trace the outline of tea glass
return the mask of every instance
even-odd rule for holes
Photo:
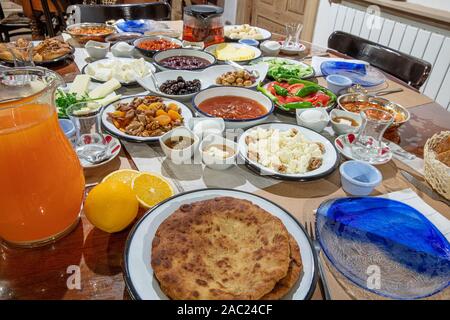
[[[387,160],[389,157],[389,153],[383,148],[382,141],[384,133],[393,122],[394,118],[392,114],[384,110],[372,108],[368,108],[361,111],[360,113],[362,120],[361,128],[357,136],[355,141],[352,145],[352,154],[355,159],[370,162]]]
[[[285,25],[286,31],[286,36],[285,40],[283,44],[283,47],[289,49],[296,49],[301,47],[300,39],[300,35],[303,29],[303,25],[300,23],[289,23]]]
[[[7,44],[7,47],[13,56],[14,60],[14,67],[31,67],[35,66],[33,59],[33,43],[30,41],[24,41],[18,44],[18,41],[14,41]]]
[[[67,108],[66,113],[74,125],[76,130],[76,136],[75,149],[79,158],[82,158],[92,163],[98,163],[106,156],[107,150],[107,145],[101,130],[100,116],[101,112],[101,105],[95,102],[81,102],[74,104]]]

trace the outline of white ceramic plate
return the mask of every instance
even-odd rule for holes
[[[107,153],[108,155],[108,159],[100,163],[94,164],[93,164],[82,158],[79,158],[81,164],[83,168],[87,169],[94,168],[104,165],[110,162],[117,157],[121,150],[121,144],[119,140],[114,137],[110,135],[104,135],[107,146],[108,144],[108,149]]]
[[[356,139],[356,134],[352,133],[344,134],[337,137],[334,142],[336,148],[346,159],[355,160],[360,160],[353,157],[351,145]],[[380,165],[384,164],[388,162],[392,159],[393,154],[389,147],[382,141],[383,152],[385,152],[389,155],[387,157],[381,160],[367,161],[363,161],[370,164],[375,165]]]
[[[227,189],[215,189],[211,188],[193,191],[177,195],[161,203],[146,213],[134,227],[131,231],[127,240],[124,255],[124,276],[129,292],[134,299],[151,300],[167,300],[168,298],[161,290],[158,282],[154,276],[151,264],[151,247],[156,232],[161,223],[177,210],[181,205],[213,198],[227,196],[248,200],[280,219],[299,245],[303,267],[303,271],[298,281],[284,299],[291,300],[298,300],[309,299],[314,291],[317,279],[317,258],[315,252],[312,248],[312,243],[299,223],[286,211],[272,202],[256,195],[242,191]]]
[[[298,65],[305,68],[310,66],[307,64],[303,62],[296,60],[287,58],[279,57],[262,57],[252,62],[251,61],[251,65],[258,65],[259,63],[266,62],[266,63],[272,60],[276,60],[283,61],[289,64]],[[314,71],[311,67],[311,71],[312,70],[310,74],[303,77],[302,78],[302,79],[306,79],[310,78],[314,76]]]
[[[243,44],[237,43],[227,43],[227,44],[235,47],[236,49],[244,47],[249,49],[253,51],[255,53],[254,54],[253,58],[245,60],[238,61],[234,61],[240,64],[245,64],[250,62],[251,61],[260,57],[262,53],[258,48],[251,46]],[[214,44],[216,45],[207,46],[209,47],[205,48],[205,52],[207,52],[213,55],[217,58],[215,53],[218,46],[223,44]],[[219,60],[217,61],[223,62],[223,60]]]
[[[332,173],[337,167],[339,163],[339,156],[334,146],[327,138],[316,132],[307,128],[296,125],[284,123],[268,123],[252,127],[246,130],[239,138],[238,145],[239,154],[251,168],[256,171],[261,175],[286,180],[290,180],[307,181],[322,178]],[[247,155],[247,147],[245,140],[251,130],[254,130],[258,128],[268,129],[272,128],[282,131],[286,131],[292,128],[299,130],[307,140],[315,142],[321,142],[325,147],[325,153],[323,157],[323,163],[318,169],[300,174],[284,174],[263,166],[255,161],[249,159]]]
[[[129,62],[137,59],[131,58],[121,58],[116,57],[112,58],[108,58],[95,61],[88,64],[83,67],[82,72],[82,73],[87,74],[89,74],[93,80],[100,82],[105,82],[105,81],[95,77],[96,76],[89,73],[87,73],[87,70],[88,66],[95,69],[95,68],[97,64],[106,62],[106,60],[112,60],[116,61],[119,60],[125,62]],[[153,72],[157,72],[155,66],[151,63],[147,61],[145,61],[145,66],[146,64],[147,68]],[[122,82],[121,80],[121,84],[126,85],[132,85],[137,83],[136,81],[128,82]]]
[[[271,32],[265,29],[258,27],[251,26],[252,28],[256,28],[258,32],[262,35],[262,38],[260,39],[254,39],[260,42],[263,41],[270,39],[272,35]],[[226,35],[230,30],[231,30],[236,27],[240,27],[242,25],[226,25],[225,27],[224,25],[224,31]],[[237,41],[242,39],[246,39],[246,37],[235,38],[231,38],[226,36],[226,39],[228,39],[232,41]]]
[[[256,125],[266,120],[269,115],[274,111],[274,106],[271,100],[263,94],[253,90],[241,87],[227,86],[221,87],[212,87],[204,90],[196,94],[192,100],[192,104],[199,115],[207,117],[214,117],[200,110],[198,106],[207,99],[222,96],[232,96],[245,97],[253,100],[259,102],[262,106],[266,108],[267,112],[265,115],[256,118],[239,120],[228,119],[224,119],[226,128],[231,129],[244,128]]]
[[[111,134],[121,139],[132,142],[158,142],[160,136],[150,137],[143,137],[130,135],[123,132],[116,128],[109,118],[108,113],[115,111],[115,106],[119,103],[128,103],[132,101],[135,97],[143,97],[147,95],[137,95],[123,98],[107,106],[102,110],[101,117],[101,121],[103,128]],[[193,112],[185,105],[177,101],[168,99],[163,99],[164,104],[174,103],[178,105],[181,110],[181,114],[184,119],[183,123],[187,126],[190,120],[193,116]]]
[[[155,74],[156,79],[159,85],[163,84],[166,80],[174,80],[179,76],[183,77],[185,81],[191,81],[195,79],[199,79],[201,83],[201,91],[211,86],[223,86],[216,84],[216,79],[223,74],[230,71],[236,71],[236,69],[229,65],[215,65],[200,71],[176,70],[170,70],[159,72]],[[155,89],[155,86],[150,75],[136,81],[144,88],[154,94],[180,101],[188,101],[198,92],[184,95],[172,95],[166,94]],[[249,71],[258,71],[259,76],[253,85],[245,88],[255,88],[259,82],[264,80],[268,70],[268,66],[265,62],[254,66],[246,66],[245,68]]]

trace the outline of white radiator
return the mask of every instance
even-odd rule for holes
[[[326,47],[329,35],[334,31],[344,31],[370,40],[430,62],[434,66],[428,79],[421,89],[424,94],[435,100],[450,112],[450,32],[390,15],[385,15],[381,11],[381,16],[372,14],[374,10],[368,10],[347,4],[334,4],[330,6],[327,0],[320,0],[320,4],[313,42]],[[378,9],[373,7],[375,11]]]

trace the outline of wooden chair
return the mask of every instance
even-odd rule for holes
[[[11,37],[16,36],[22,35],[31,34],[31,19],[26,17],[21,14],[16,14],[18,13],[10,14],[6,18],[2,7],[0,3],[0,42],[9,42]]]
[[[368,62],[372,65],[386,72],[407,83],[418,90],[424,83],[428,77],[432,69],[432,65],[425,61],[393,49],[342,31],[336,31],[330,35],[328,42],[328,47],[335,50],[352,57]]]
[[[68,24],[84,22],[91,22],[104,23],[105,21],[112,20],[127,19],[125,20],[136,19],[169,20],[170,20],[171,10],[170,5],[164,2],[150,2],[152,3],[129,4],[103,5],[76,5],[70,6],[67,10],[67,12],[70,16]]]

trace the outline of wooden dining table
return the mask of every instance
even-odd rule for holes
[[[70,234],[50,245],[44,247],[29,249],[15,248],[0,244],[0,299],[130,299],[124,280],[123,267],[124,246],[131,227],[121,232],[109,234],[94,227],[81,211],[80,223]],[[390,95],[386,97],[405,106],[411,115],[411,119],[392,134],[392,139],[407,151],[422,157],[425,142],[436,133],[445,130],[450,130],[450,113],[431,99],[399,80],[387,75],[387,82],[390,88],[403,88],[403,92]],[[260,189],[254,193],[275,202],[293,214],[301,225],[310,225],[314,223],[315,210],[324,200],[347,195],[341,188],[339,170],[320,180],[307,182],[277,181],[269,186]],[[383,175],[382,184],[376,188],[373,195],[380,195],[408,188],[412,189],[428,204],[450,220],[450,210],[448,206],[432,199],[425,194],[416,189],[399,175],[399,170],[405,170],[422,180],[421,174],[395,158],[388,163],[378,167]],[[378,296],[368,294],[358,287],[341,281],[325,257],[321,256],[325,271],[325,275],[332,299],[382,299]],[[127,151],[127,148],[122,148],[121,155],[108,164],[95,169],[86,170],[86,193],[107,174],[118,169],[127,168],[138,169],[134,160]],[[302,55],[290,57],[310,63],[310,56],[327,53],[333,56],[341,56],[340,53],[305,42],[306,50]],[[67,81],[71,81],[80,71],[77,65],[73,62],[54,67]],[[449,290],[445,290],[428,299],[450,299]],[[316,286],[312,299],[325,299],[320,286]],[[277,115],[278,121],[294,123],[296,121],[282,115]],[[141,209],[136,221],[146,212]],[[324,78],[317,78],[319,83],[324,83]],[[156,150],[159,146],[150,146]]]

